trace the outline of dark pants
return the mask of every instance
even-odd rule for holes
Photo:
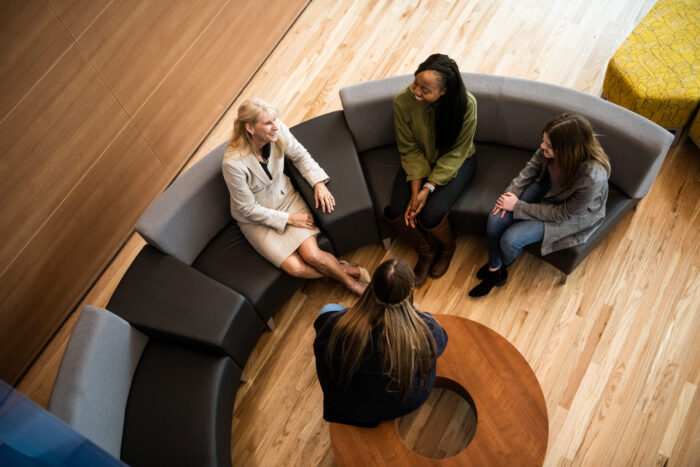
[[[473,175],[475,167],[474,155],[466,159],[457,173],[456,177],[445,185],[437,187],[428,197],[424,207],[418,216],[418,222],[422,227],[430,229],[438,225],[465,189]],[[403,216],[411,198],[410,183],[406,181],[406,174],[401,167],[394,180],[390,205],[384,213],[391,219]]]

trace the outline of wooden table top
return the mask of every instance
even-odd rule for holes
[[[455,456],[442,459],[429,459],[410,450],[399,437],[396,420],[385,422],[373,429],[330,423],[330,434],[335,460],[339,466],[393,466],[397,465],[426,466],[457,466],[515,465],[540,466],[544,462],[548,439],[548,420],[546,404],[537,378],[525,359],[511,343],[494,331],[474,321],[456,316],[434,315],[447,332],[449,340],[446,350],[437,362],[437,386],[446,387],[464,395],[465,390],[472,399],[477,412],[477,428],[473,439],[465,449]]]

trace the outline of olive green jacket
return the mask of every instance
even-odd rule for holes
[[[473,138],[475,133],[477,120],[477,101],[471,93],[467,92],[467,106],[461,131],[450,150],[440,156],[436,147],[435,134],[435,104],[418,103],[414,97],[411,85],[395,96],[393,104],[394,124],[397,145],[401,158],[402,166],[407,175],[407,181],[426,178],[432,180],[438,185],[445,185],[454,178],[465,159],[472,156],[475,152]]]

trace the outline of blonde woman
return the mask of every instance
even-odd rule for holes
[[[506,269],[518,256],[525,245],[542,241],[541,255],[584,243],[603,222],[608,192],[608,180],[610,173],[610,163],[586,117],[573,113],[566,113],[558,116],[547,123],[543,129],[541,146],[497,200],[487,222],[487,237],[489,248],[489,260],[477,273],[477,277],[483,281],[469,292],[469,296],[476,297],[487,295],[493,287],[505,284],[508,274]]]
[[[362,295],[369,281],[369,275],[364,268],[338,261],[334,256],[320,249],[315,238],[320,232],[307,205],[283,172],[285,155],[290,159],[302,175],[314,189],[316,208],[320,207],[325,212],[332,212],[336,201],[326,185],[330,178],[278,118],[276,109],[261,99],[243,101],[239,108],[231,142],[227,148],[222,163],[223,175],[229,190],[231,213],[246,238],[257,251],[270,262],[292,276],[309,279],[327,276],[334,278],[355,294]]]
[[[318,378],[324,393],[324,419],[328,421],[366,427],[376,426],[382,421],[395,419],[416,409],[426,400],[433,388],[436,377],[436,361],[447,345],[447,335],[444,330],[430,314],[417,311],[413,305],[414,274],[410,266],[401,259],[390,259],[378,267],[368,288],[355,306],[349,309],[334,304],[326,305],[314,324],[317,334],[314,345]]]

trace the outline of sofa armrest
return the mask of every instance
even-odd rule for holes
[[[337,202],[333,213],[325,213],[314,207],[314,190],[287,159],[286,169],[292,179],[314,214],[322,229],[329,237],[336,254],[343,255],[365,245],[378,242],[379,238],[371,197],[369,191],[352,137],[347,127],[342,111],[336,111],[315,118],[295,126],[291,130],[295,137],[305,146],[312,156],[328,174],[331,179],[328,187]]]
[[[130,266],[109,302],[108,309],[145,333],[166,340],[182,342],[211,351],[225,352],[242,368],[265,327],[264,323],[248,301],[241,295],[173,257],[159,251],[150,245],[146,245]]]
[[[178,177],[148,208],[137,222],[135,228],[138,233],[144,237],[149,244],[187,264],[191,264],[200,252],[219,231],[231,221],[228,192],[222,173],[221,165],[226,144],[222,144]]]

